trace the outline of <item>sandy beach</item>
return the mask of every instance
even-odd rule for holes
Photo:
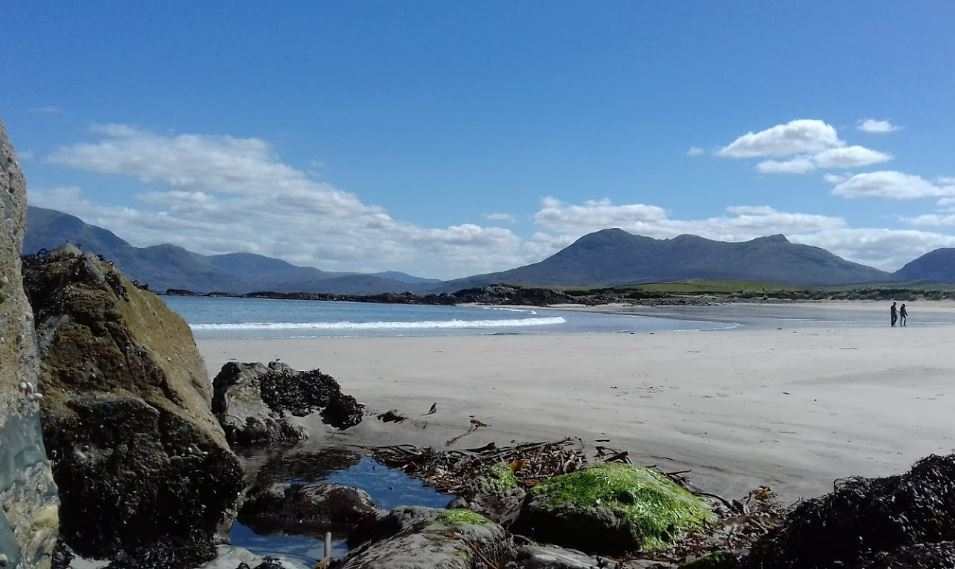
[[[211,376],[228,360],[266,361],[278,358],[297,368],[321,367],[375,412],[396,408],[415,420],[398,425],[384,424],[371,418],[352,431],[330,436],[352,444],[409,443],[445,447],[449,440],[468,431],[471,415],[489,425],[454,442],[457,447],[579,436],[588,448],[600,443],[630,451],[635,462],[679,470],[692,469],[691,480],[705,489],[735,498],[759,484],[770,484],[788,501],[831,490],[833,479],[853,474],[880,475],[900,472],[915,460],[930,453],[952,452],[955,447],[955,420],[951,409],[955,394],[955,361],[949,348],[955,341],[955,326],[847,328],[816,326],[736,330],[725,332],[670,332],[649,334],[518,335],[408,338],[329,338],[298,340],[198,340]],[[422,416],[435,401],[438,413]],[[873,306],[845,310],[882,310]]]

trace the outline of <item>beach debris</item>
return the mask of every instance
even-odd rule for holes
[[[435,414],[437,411],[437,402],[434,402],[426,413],[424,413],[425,416]]]
[[[907,473],[883,478],[855,477],[836,481],[830,494],[800,503],[785,519],[780,526],[758,541],[746,561],[744,567],[767,569],[809,569],[838,566],[851,567],[943,567],[952,565],[888,565],[877,560],[873,555],[881,554],[884,559],[899,555],[940,555],[938,548],[927,547],[905,550],[919,544],[937,544],[955,541],[955,455],[931,455],[915,464]],[[952,555],[952,548],[948,546],[948,556]]]
[[[485,428],[489,426],[489,425],[477,419],[473,416],[471,416],[469,429],[465,432],[450,439],[446,441],[445,445],[450,446],[466,436],[472,433],[481,428]]]
[[[575,471],[589,463],[578,439],[567,438],[554,442],[533,442],[500,447],[493,443],[476,448],[438,451],[430,447],[421,448],[408,444],[368,448],[372,456],[387,466],[395,468],[424,481],[438,490],[457,495],[462,494],[475,475],[501,463],[508,465],[518,484],[526,489],[551,476]]]

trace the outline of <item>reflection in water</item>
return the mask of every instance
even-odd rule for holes
[[[341,459],[346,452],[351,460],[336,460],[343,468],[335,470],[316,468],[310,472],[300,466],[308,463],[308,455],[299,455],[292,461],[281,458],[262,469],[274,477],[273,482],[294,482],[299,483],[326,482],[359,488],[366,491],[378,507],[385,510],[404,505],[444,508],[454,497],[440,492],[398,470],[390,468],[368,457],[361,457],[349,450],[337,449],[328,449],[312,455],[332,454]],[[324,557],[323,537],[310,535],[258,534],[246,525],[236,522],[229,535],[233,545],[244,548],[258,555],[282,556],[301,561],[311,566]],[[332,556],[342,557],[348,550],[345,535],[334,535]]]

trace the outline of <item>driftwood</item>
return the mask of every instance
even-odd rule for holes
[[[575,471],[588,464],[588,460],[579,441],[568,438],[555,442],[534,442],[505,447],[499,447],[493,443],[478,448],[440,451],[428,447],[422,448],[405,444],[368,449],[377,460],[390,467],[399,469],[428,483],[439,490],[453,494],[462,491],[477,473],[495,465],[504,464],[510,468],[520,485],[529,487],[546,478]]]

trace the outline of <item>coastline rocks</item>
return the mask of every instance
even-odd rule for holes
[[[215,555],[213,540],[218,525],[229,516],[241,488],[242,471],[209,407],[211,396],[207,375],[188,326],[156,296],[133,285],[109,263],[71,247],[24,259],[24,285],[36,313],[43,412],[43,435],[61,496],[61,538],[81,556],[113,559],[120,564],[160,567],[194,567]]]
[[[414,507],[401,507],[393,510],[381,519],[373,530],[371,539],[351,552],[337,567],[343,569],[469,569],[476,566],[501,566],[514,555],[503,528],[480,515],[466,510],[444,510]]]
[[[351,533],[356,527],[374,522],[380,514],[368,493],[361,489],[335,484],[318,482],[305,484],[293,483],[275,483],[265,486],[258,486],[251,488],[239,513],[239,520],[258,533],[268,533],[281,532],[291,534],[305,534],[322,535],[327,531],[342,534]]]
[[[601,567],[602,561],[579,551],[552,545],[529,544],[517,548],[516,563],[522,569],[597,569]]]
[[[787,515],[782,525],[756,543],[743,565],[755,569],[809,569],[838,566],[879,567],[943,567],[952,565],[922,565],[886,564],[885,560],[910,556],[952,556],[951,545],[934,547],[920,544],[934,544],[955,540],[955,455],[940,456],[932,455],[916,463],[906,474],[882,478],[852,478],[837,482],[835,491],[824,496],[803,502]]]
[[[503,463],[499,463],[485,469],[473,480],[450,506],[464,508],[477,512],[507,528],[516,521],[526,497],[526,492],[520,485],[518,480],[509,466]]]
[[[270,362],[267,366],[260,363],[242,363],[230,362],[224,365],[213,381],[214,389],[212,408],[226,434],[228,441],[235,447],[257,446],[278,443],[294,443],[307,437],[307,431],[295,420],[318,412],[324,423],[339,429],[347,429],[361,422],[364,408],[352,396],[343,394],[336,380],[318,370],[296,371],[281,362]]]
[[[37,364],[33,325],[33,313],[23,292],[20,259],[26,211],[26,186],[12,147],[7,138],[4,126],[0,122],[0,567],[49,568],[58,528],[58,498],[41,433],[39,414],[39,400],[43,396],[37,388]]]
[[[714,516],[705,502],[653,470],[622,464],[604,464],[547,479],[531,489],[515,526],[516,531],[548,543],[577,548],[590,553],[615,554],[637,551],[650,552],[666,548],[687,532],[700,528]]]

